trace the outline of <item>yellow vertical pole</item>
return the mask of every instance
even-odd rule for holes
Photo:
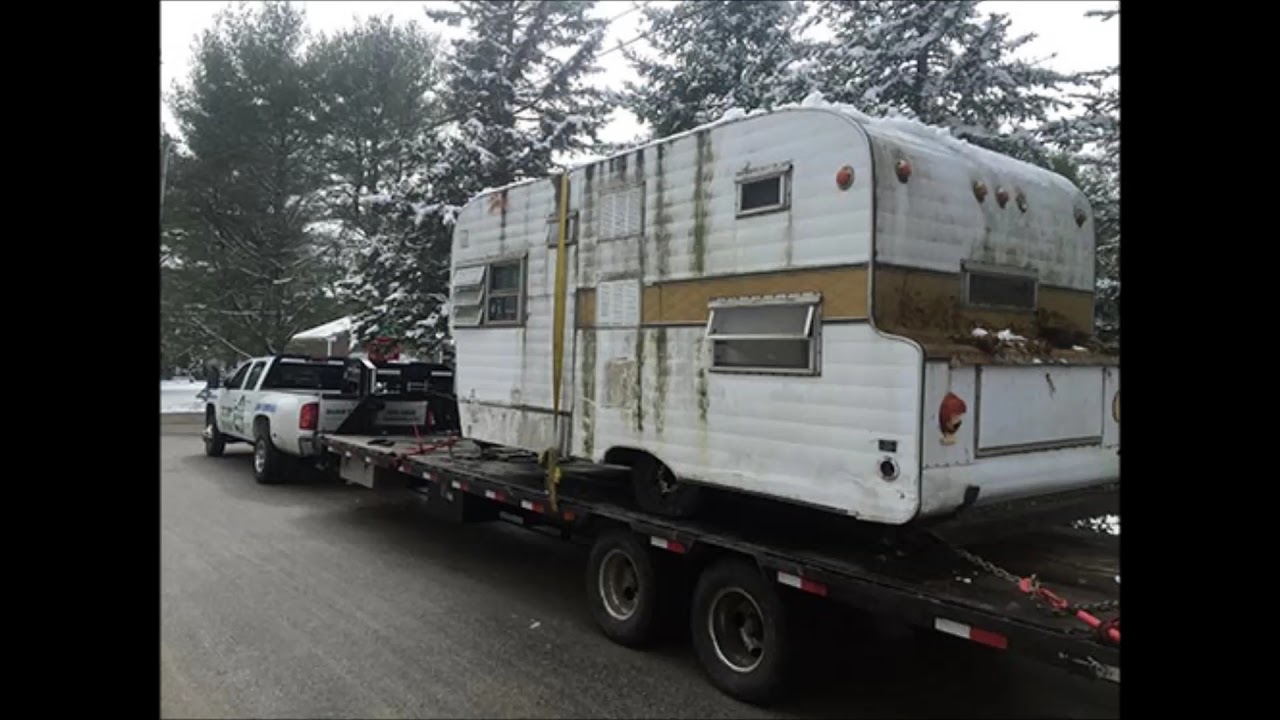
[[[560,457],[561,434],[560,430],[561,416],[560,412],[564,351],[564,332],[566,308],[568,211],[569,205],[569,173],[567,169],[561,176],[558,197],[558,236],[556,266],[555,270],[552,361],[553,365],[553,431],[556,445],[548,452],[547,473],[547,488],[551,510],[558,513],[558,486],[561,478]]]

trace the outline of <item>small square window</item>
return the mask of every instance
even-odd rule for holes
[[[481,265],[457,268],[454,273],[454,284],[452,298],[452,315],[454,327],[475,326],[494,324],[519,324],[523,319],[524,279],[524,259],[513,261],[503,261]]]
[[[559,243],[559,214],[554,212],[547,216],[547,236],[546,241],[547,247],[556,248]],[[574,244],[577,240],[579,211],[575,210],[568,212],[566,234],[566,246]]]
[[[738,182],[738,199],[737,216],[741,217],[789,209],[790,199],[790,167],[786,165],[785,169],[763,172],[740,178]]]

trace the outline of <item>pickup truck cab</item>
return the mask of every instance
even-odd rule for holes
[[[365,360],[280,355],[248,359],[235,369],[225,383],[211,382],[216,389],[207,402],[203,435],[207,456],[220,457],[229,443],[251,443],[254,448],[253,471],[258,483],[269,484],[281,481],[289,459],[309,459],[321,454],[316,441],[318,434],[337,431],[357,408],[376,398],[376,407],[369,417],[370,424],[402,427],[427,425],[429,415],[424,383],[421,393],[406,393],[402,384],[384,382],[403,374],[435,377],[447,373],[451,390],[452,370],[421,363],[375,366]]]

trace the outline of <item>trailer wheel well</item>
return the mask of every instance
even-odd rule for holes
[[[649,457],[661,461],[651,453],[640,449],[620,446],[616,446],[609,449],[604,456],[604,463],[609,464],[630,467],[634,466],[639,460],[645,457]]]

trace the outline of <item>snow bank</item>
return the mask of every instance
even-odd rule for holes
[[[205,402],[197,396],[206,386],[204,382],[187,379],[160,382],[160,410],[162,414],[203,412]]]

